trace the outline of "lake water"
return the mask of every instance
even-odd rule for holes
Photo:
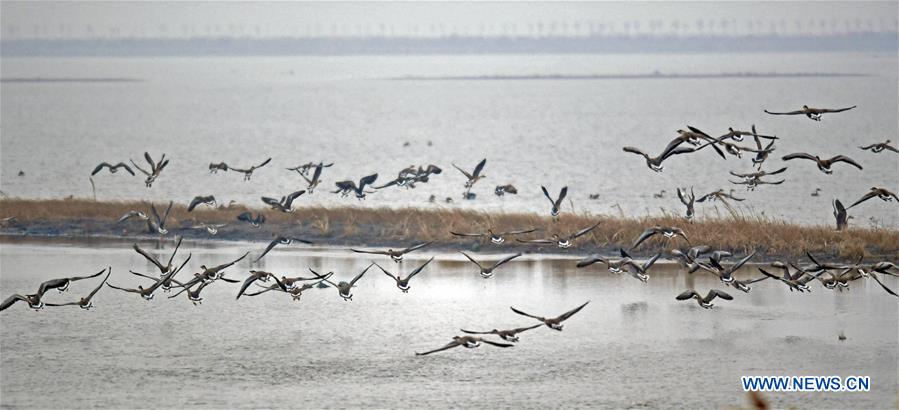
[[[617,203],[627,215],[659,214],[662,209],[684,212],[674,193],[677,186],[694,186],[697,196],[723,187],[747,198],[738,211],[810,224],[832,224],[831,199],[849,204],[873,187],[899,188],[899,156],[891,152],[872,154],[856,147],[897,138],[897,54],[834,54],[590,55],[510,56],[396,56],[263,58],[2,58],[2,78],[127,78],[134,82],[3,82],[0,133],[0,189],[8,196],[43,198],[92,195],[88,174],[98,162],[140,161],[143,152],[170,157],[171,163],[151,189],[145,189],[141,178],[102,173],[95,178],[97,198],[189,202],[194,195],[214,194],[222,204],[232,200],[261,207],[260,196],[280,196],[305,186],[297,175],[284,169],[311,161],[334,161],[323,174],[324,186],[378,172],[385,183],[407,165],[435,163],[446,171],[415,190],[389,189],[370,196],[361,206],[450,206],[496,211],[549,211],[539,187],[544,184],[554,193],[567,184],[576,211],[618,215]],[[752,168],[748,158],[721,160],[711,150],[670,159],[661,175],[648,170],[642,158],[621,151],[628,144],[656,154],[688,123],[718,136],[729,126],[745,130],[755,123],[760,132],[781,137],[767,170],[787,165],[786,183],[749,192],[728,183],[728,171],[746,172]],[[863,75],[848,77],[801,77],[491,80],[391,80],[403,77],[654,74],[776,73],[831,73]],[[845,153],[864,165],[864,171],[838,164],[833,175],[824,175],[809,161],[781,162],[779,157],[800,150],[827,157]],[[872,201],[852,210],[855,225],[899,227],[895,205]],[[768,116],[762,110],[793,110],[805,104],[818,107],[860,106],[846,113],[826,115],[821,123],[802,117]],[[452,162],[469,169],[486,156],[485,180],[476,185],[477,201],[461,201],[463,176],[451,167]],[[222,161],[241,168],[272,157],[272,164],[257,171],[249,184],[235,173],[208,174],[208,163]],[[299,205],[357,204],[356,200],[321,191],[300,199]],[[520,188],[519,196],[496,198],[492,187],[509,182]],[[725,209],[697,203],[698,216],[726,215]],[[453,205],[427,203],[430,196],[455,198]],[[658,200],[651,195],[662,189],[669,194]],[[821,196],[810,197],[815,188],[822,188]]]
[[[181,408],[463,407],[510,408],[635,407],[720,408],[747,404],[740,382],[741,375],[865,375],[873,378],[870,393],[785,393],[765,395],[776,408],[893,408],[897,401],[897,300],[872,283],[854,282],[848,292],[832,292],[814,283],[810,294],[793,293],[771,280],[755,284],[750,294],[732,291],[707,274],[686,275],[669,265],[657,265],[646,285],[628,277],[613,276],[599,266],[575,270],[573,260],[527,256],[502,267],[491,280],[483,280],[462,256],[438,254],[436,260],[412,281],[412,290],[404,295],[379,271],[371,271],[357,283],[351,303],[341,300],[334,289],[312,289],[298,303],[279,293],[233,300],[239,286],[220,282],[206,288],[202,305],[194,306],[185,298],[167,299],[161,290],[151,302],[106,287],[95,296],[95,309],[51,308],[36,312],[17,304],[0,315],[0,405],[5,408]],[[32,290],[44,279],[91,273],[112,265],[111,283],[124,287],[141,283],[126,270],[151,271],[151,266],[124,242],[6,242],[0,248],[0,287],[3,296]],[[557,315],[588,300],[592,302],[557,332],[543,327],[524,333],[515,348],[455,349],[420,358],[413,353],[442,346],[463,327],[473,330],[524,326],[533,322],[510,311],[509,305],[540,315]],[[352,277],[372,259],[335,249],[273,251],[256,268],[287,275],[306,275],[306,267],[335,271],[337,280]],[[194,256],[187,270],[228,261],[261,244],[202,245],[187,242],[179,254]],[[713,310],[702,309],[693,302],[676,302],[674,297],[689,286],[705,293],[708,288],[728,289],[735,300],[718,302]],[[96,286],[94,281],[74,283],[65,295],[50,291],[44,301],[73,301]],[[227,271],[228,277],[244,279],[250,266],[245,261]],[[432,254],[421,251],[402,264],[404,273]],[[376,260],[393,270],[397,266],[385,258]],[[895,289],[899,281],[889,277],[886,283]],[[759,274],[750,267],[741,276]]]

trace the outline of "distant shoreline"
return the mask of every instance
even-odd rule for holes
[[[76,78],[26,77],[13,77],[11,78],[0,78],[0,83],[69,83],[98,83],[121,82],[139,82],[143,80],[128,78]]]
[[[517,253],[577,256],[592,254],[617,255],[620,247],[638,258],[677,248],[684,249],[690,246],[683,240],[650,239],[636,249],[629,248],[643,230],[654,225],[675,226],[684,230],[693,245],[707,245],[741,255],[756,251],[754,262],[802,258],[807,250],[826,260],[854,260],[861,256],[894,260],[899,259],[899,230],[856,228],[837,233],[830,227],[797,225],[754,217],[705,219],[691,223],[677,216],[627,218],[563,213],[559,222],[538,214],[486,213],[477,211],[335,207],[306,207],[289,214],[265,209],[252,209],[241,206],[214,209],[202,206],[188,213],[184,204],[175,204],[167,224],[169,239],[179,235],[190,240],[268,242],[279,236],[304,238],[322,246],[339,247],[397,248],[434,240],[431,249],[454,252],[459,250],[486,253]],[[149,204],[140,202],[96,202],[84,199],[46,200],[1,199],[0,207],[0,241],[4,242],[26,237],[145,240],[157,239],[159,235],[147,233],[147,222],[136,218],[117,224],[117,219],[133,209],[149,213]],[[554,233],[568,234],[597,223],[601,223],[596,229],[576,240],[571,248],[561,249],[554,245],[536,245],[516,242],[514,237],[507,237],[507,242],[498,246],[477,238],[459,238],[449,232],[482,232],[492,226],[499,231],[536,228],[537,232],[516,237],[524,239],[547,238]],[[265,213],[267,221],[258,229],[235,218],[244,211]],[[196,224],[203,223],[227,223],[214,237],[204,229],[192,229]],[[155,204],[162,213],[167,205]]]
[[[388,79],[395,81],[447,81],[470,80],[474,81],[483,80],[617,80],[640,79],[723,79],[746,78],[827,78],[850,77],[867,77],[871,75],[858,73],[764,73],[746,72],[724,73],[710,73],[706,74],[700,73],[665,73],[655,72],[642,74],[598,74],[576,75],[555,74],[549,75],[496,75],[474,76],[417,76],[395,77]]]

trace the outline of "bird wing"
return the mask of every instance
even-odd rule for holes
[[[400,280],[396,276],[389,272],[379,265],[380,264],[375,263],[375,267],[376,266],[385,274],[390,277],[395,281],[396,281]]]
[[[172,263],[175,256],[182,242],[183,238],[179,236],[177,241],[176,246],[173,251],[168,262],[168,266],[172,266]]]
[[[357,281],[361,279],[364,274],[375,264],[373,263],[372,263],[361,272],[352,279],[349,283],[351,287],[354,286]]]
[[[97,277],[104,273],[108,269],[104,269],[94,274],[83,276],[78,276],[66,278],[70,281],[76,281],[85,279],[89,279]]]
[[[460,329],[462,332],[470,334],[491,334],[495,333],[491,331],[483,332],[475,331],[471,331],[463,329]],[[535,327],[538,327],[542,325],[543,324],[537,324],[539,325],[535,325]]]
[[[807,153],[793,153],[783,156],[781,160],[786,161],[794,159],[806,159],[810,160],[815,161],[817,162],[817,158]]]
[[[772,115],[797,115],[804,114],[806,113],[801,110],[786,112],[774,112],[766,110],[763,111],[765,112]]]
[[[708,299],[704,301],[707,303],[714,299],[716,297],[718,297],[724,300],[733,300],[733,297],[727,293],[724,292],[719,290],[713,289],[711,289],[705,299]]]
[[[546,198],[551,202],[549,203],[555,204],[555,202],[551,196],[550,195],[547,189],[543,186],[541,186],[541,189]]]
[[[91,172],[91,176],[93,176],[100,172],[104,167],[111,168],[111,165],[106,162],[102,162],[94,168],[95,169]]]
[[[351,251],[357,253],[372,254],[385,255],[389,255],[388,252],[384,251],[374,251],[362,250],[350,248]]]
[[[161,219],[158,219],[158,224],[160,227],[164,227],[167,219],[170,213],[171,209],[173,205],[173,201],[170,201]]]
[[[17,294],[13,294],[3,301],[0,305],[0,311],[4,310],[8,308],[18,301],[23,301],[28,302],[28,299],[21,295]]]
[[[685,206],[689,206],[689,202],[686,198],[686,194],[679,186],[677,189],[677,194],[679,199]],[[733,174],[732,170],[731,173]],[[740,175],[735,175],[738,176]]]
[[[471,174],[454,164],[452,164],[453,166],[454,167],[465,175],[468,179],[472,179],[473,177]]]
[[[495,269],[504,264],[522,255],[521,253],[517,253],[517,254],[512,255],[502,259],[498,261],[494,264],[492,269]]]
[[[565,186],[560,190],[559,196],[554,203],[555,208],[560,208],[563,200],[567,196],[568,188],[569,187]]]
[[[691,299],[694,295],[698,296],[698,293],[691,289],[692,290],[687,290],[676,296],[676,300],[687,300]]]
[[[505,348],[514,346],[513,344],[498,342],[491,341],[489,340],[481,339],[480,341],[487,344],[499,347]]]
[[[326,275],[321,275],[315,271],[311,268],[309,268],[310,272],[311,272],[318,278],[322,281],[323,281],[329,284],[334,287],[338,287],[336,286],[338,285],[328,279],[331,275],[330,273]]]
[[[484,167],[486,163],[486,158],[480,161],[477,165],[473,171],[472,175],[475,177],[479,176]]]
[[[523,327],[512,329],[512,332],[516,334],[529,330],[531,330],[542,326],[542,324],[536,324],[531,326]]]
[[[534,232],[537,230],[534,228],[530,228],[532,229],[518,230],[510,231],[499,233],[499,235],[513,235],[524,234]]]
[[[307,191],[305,190],[301,190],[290,193],[288,196],[287,194],[284,204],[285,209],[286,208],[290,208],[292,206],[292,202],[298,197],[302,195]]]
[[[462,254],[469,260],[473,263],[477,265],[482,271],[484,268],[481,264],[466,253],[461,251],[459,252]]]
[[[414,270],[408,275],[407,279],[410,279],[420,273],[434,258],[435,257],[432,257],[429,259],[423,264],[418,267]]]
[[[533,318],[543,322],[546,320],[545,318],[529,314],[525,312],[518,310],[513,307],[510,306],[510,309],[517,314]]]
[[[364,189],[365,185],[369,185],[373,184],[378,177],[378,173],[374,173],[376,174],[369,175],[360,179],[359,183],[358,190],[361,191]]]
[[[433,243],[433,241],[429,241],[424,243],[423,243],[406,248],[401,252],[404,254],[409,253],[427,246]]]
[[[253,166],[252,169],[255,169],[260,168],[266,165],[270,162],[272,158],[268,158],[260,164],[256,166]]]
[[[118,168],[120,167],[124,169],[133,176],[135,175],[134,171],[126,164],[124,162],[120,162],[113,167],[114,168]]]
[[[235,264],[245,258],[249,253],[249,251],[246,252],[246,253],[237,259],[233,261],[223,264],[214,267],[209,270],[216,271],[216,272],[229,267]]]
[[[864,168],[854,160],[846,156],[842,155],[838,155],[830,159],[831,162],[844,162],[854,166],[861,170]]]
[[[578,268],[580,268],[588,266],[598,262],[608,263],[607,259],[603,257],[596,255],[592,255],[585,257],[578,262],[576,266]]]
[[[446,350],[456,347],[461,345],[462,343],[457,341],[453,341],[442,347],[432,350],[420,353],[418,352],[414,353],[417,355],[426,355]]]
[[[731,273],[736,271],[737,270],[750,260],[755,255],[755,251],[737,262],[732,266],[731,266],[729,270]]]
[[[257,262],[264,257],[267,253],[281,242],[282,237],[278,237],[269,243],[265,249],[260,256],[255,259],[254,262]]]
[[[548,244],[555,243],[556,241],[549,239],[516,239],[516,241],[522,243],[543,244]]]
[[[131,293],[140,293],[140,291],[136,289],[130,289],[126,288],[118,287],[107,282],[106,285],[114,289],[115,289]]]
[[[235,299],[239,299],[250,285],[258,279],[259,278],[254,275],[252,275],[244,281]]]
[[[635,248],[641,244],[644,241],[657,233],[655,229],[653,228],[649,228],[645,230],[641,233],[641,234],[637,239],[631,248]]]
[[[598,221],[593,225],[589,227],[579,230],[569,237],[569,239],[574,239],[584,235],[590,232],[597,227],[602,222]]]
[[[886,292],[894,296],[899,297],[899,294],[898,294],[894,291],[888,288],[878,277],[874,272],[869,272],[869,276],[875,280]]]
[[[640,155],[646,158],[650,157],[649,156],[638,148],[628,146],[624,146],[626,147],[623,147],[623,151]]]
[[[844,209],[849,209],[853,207],[870,199],[878,196],[877,192],[873,191],[871,191],[862,196],[862,197],[847,208]],[[838,201],[839,200],[835,200],[835,204],[834,202],[835,208]],[[842,205],[841,203],[840,206]]]
[[[133,166],[141,172],[146,175],[148,176],[152,175],[147,171],[142,168],[138,165],[133,160],[129,159]]]
[[[850,107],[834,109],[814,109],[812,110],[816,112],[814,113],[836,113],[845,111],[850,110],[857,107],[858,106],[852,106]]]
[[[582,309],[588,304],[591,302],[589,301],[588,301],[578,307],[571,310],[559,316],[559,317],[555,319],[560,322],[566,320],[572,316],[577,313]]]
[[[486,235],[486,233],[459,233],[451,231],[450,232],[451,234],[455,236],[468,237],[478,237]]]
[[[188,209],[187,207],[188,212],[191,212],[195,207],[204,202],[204,198],[200,196],[195,196],[189,204]]]
[[[109,271],[101,283],[88,295],[86,299],[89,300],[100,290],[107,281],[109,277],[111,274],[111,267],[108,269]]]
[[[151,255],[142,249],[135,243],[133,246],[134,250],[156,266],[161,272],[165,272],[166,268],[155,258]]]

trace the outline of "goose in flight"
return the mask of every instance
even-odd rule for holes
[[[727,268],[721,265],[721,259],[732,255],[728,252],[724,251],[715,251],[709,259],[709,264],[700,263],[700,268],[718,277],[725,285],[734,287],[747,293],[751,290],[748,284],[758,280],[754,280],[749,282],[738,281],[734,278],[733,274],[752,258],[756,254],[754,252],[746,256]]]
[[[216,198],[212,195],[207,196],[195,196],[192,200],[187,208],[188,212],[192,212],[197,206],[202,204],[213,208],[217,206]]]
[[[737,185],[746,185],[748,191],[754,191],[758,187],[762,185],[779,185],[785,182],[785,179],[774,181],[767,181],[760,178],[751,178],[740,181],[735,181],[729,180],[730,183]]]
[[[205,230],[211,235],[216,235],[218,232],[218,230],[227,225],[226,223],[218,224],[200,223],[191,227],[191,229]]]
[[[174,201],[170,201],[164,213],[161,218],[155,207],[155,205],[151,204],[151,210],[152,218],[148,218],[147,221],[148,231],[151,233],[157,233],[161,235],[165,235],[168,234],[168,230],[166,228],[166,222],[172,207]]]
[[[194,277],[182,284],[182,289],[169,298],[175,297],[184,292],[195,292],[196,298],[188,294],[190,299],[195,302],[199,302],[199,290],[191,290],[195,285],[214,282],[220,280],[230,283],[238,283],[241,281],[225,278],[224,275],[224,270],[245,258],[250,252],[246,252],[245,254],[235,260],[217,266],[209,267],[202,265],[200,267],[202,271],[194,274]]]
[[[856,201],[846,209],[849,209],[866,201],[873,198],[878,198],[885,202],[891,202],[895,199],[899,203],[899,196],[895,193],[883,188],[876,187],[872,187],[869,192],[864,195],[858,200]]]
[[[528,240],[516,239],[517,242],[535,244],[556,244],[559,248],[566,249],[572,246],[574,240],[594,230],[601,222],[598,222],[591,227],[584,228],[569,235],[565,236],[554,234],[549,239],[532,239]]]
[[[260,198],[263,202],[271,207],[271,209],[280,211],[286,213],[291,213],[295,211],[295,210],[292,206],[294,200],[305,193],[305,190],[301,190],[290,193],[286,196],[282,196],[280,200],[270,197],[266,197],[264,196]]]
[[[182,263],[175,271],[173,275],[170,275],[168,279],[162,282],[161,287],[164,292],[169,292],[173,286],[184,287],[184,284],[174,279],[174,276],[178,274],[186,265],[190,260],[193,254],[189,254],[188,256]],[[156,277],[133,271],[129,270],[130,273],[134,275],[153,280],[156,280]]]
[[[648,271],[658,259],[661,255],[661,253],[657,253],[642,264],[638,265],[629,254],[622,249],[620,249],[622,256],[628,259],[625,266],[632,268],[633,270],[629,269],[625,269],[625,273],[644,283],[648,281],[649,276]]]
[[[477,164],[473,171],[470,173],[462,169],[456,165],[452,164],[456,169],[463,173],[467,180],[464,185],[465,188],[469,190],[473,187],[473,185],[481,179],[486,178],[486,175],[482,175],[481,173],[486,163],[486,158]]]
[[[689,244],[689,240],[685,234],[684,231],[676,227],[657,226],[659,225],[645,229],[637,239],[631,248],[632,249],[638,247],[641,243],[655,235],[660,234],[667,239],[672,239],[678,236],[683,237],[685,241]]]
[[[311,283],[305,283],[299,286],[288,287],[286,291],[281,289],[277,284],[261,288],[263,289],[255,292],[245,292],[243,296],[257,296],[272,291],[282,292],[291,295],[293,301],[300,301],[303,292],[307,290],[315,288],[317,284],[321,282],[321,279],[318,282],[310,284]]]
[[[296,243],[312,244],[314,242],[300,238],[292,237],[279,236],[272,241],[271,241],[262,253],[254,261],[254,263],[259,261],[277,245],[290,245]]]
[[[273,273],[263,271],[249,270],[250,275],[243,283],[237,295],[235,300],[239,299],[251,284],[257,281],[261,281],[265,282],[270,278],[274,279],[278,287],[283,291],[287,291],[287,289],[281,281]]]
[[[149,171],[142,168],[136,164],[133,160],[129,159],[134,167],[147,176],[145,182],[146,188],[151,188],[152,184],[158,177],[162,171],[168,164],[169,160],[165,159],[165,154],[161,155],[159,162],[155,162],[151,157],[148,152],[144,152],[144,157],[149,165]]]
[[[140,295],[144,299],[149,301],[153,299],[155,295],[155,291],[166,282],[167,282],[178,272],[172,269],[172,271],[155,280],[153,284],[146,288],[140,285],[136,288],[126,288],[113,285],[107,282],[106,286],[129,293],[135,293]]]
[[[244,175],[244,181],[249,181],[254,171],[266,165],[270,162],[272,158],[269,158],[264,161],[258,165],[253,165],[248,168],[244,169],[239,168],[231,167],[227,170],[243,173]]]
[[[692,220],[694,216],[694,212],[695,194],[692,186],[689,195],[687,195],[686,191],[678,187],[677,190],[677,194],[680,201],[686,208],[686,212],[684,218],[688,220]]]
[[[375,264],[383,273],[391,278],[396,282],[396,286],[404,293],[408,293],[410,288],[409,281],[415,276],[421,272],[434,258],[433,256],[424,263],[409,273],[409,275],[405,277],[398,276],[391,273],[376,263]]]
[[[502,339],[508,342],[515,343],[519,341],[519,337],[517,335],[525,331],[534,329],[543,326],[543,324],[539,323],[534,325],[530,326],[511,329],[507,330],[503,330],[493,329],[489,331],[473,331],[462,329],[459,330],[468,334],[482,334],[497,335]]]
[[[321,183],[320,177],[323,167],[322,163],[315,166],[311,179],[303,173],[298,174],[308,183],[306,190],[309,194],[312,194],[314,189]]]
[[[210,163],[208,168],[210,173],[218,173],[218,171],[228,171],[229,169],[228,165],[223,162],[219,162],[221,163]]]
[[[41,283],[39,287],[38,294],[43,295],[47,290],[55,289],[60,293],[65,292],[71,283],[76,281],[95,278],[112,268],[106,268],[94,274],[83,276],[69,277],[65,278],[53,279]]]
[[[783,269],[783,276],[778,276],[771,273],[762,268],[758,268],[759,271],[767,277],[777,280],[787,285],[792,293],[793,289],[800,292],[810,292],[810,289],[807,283],[815,279],[824,272],[823,270],[813,274],[798,268],[794,264],[793,268],[797,271],[793,274],[790,273],[789,267],[781,263],[775,263],[771,265]]]
[[[760,137],[756,136],[754,138],[756,145],[756,150],[754,151],[756,154],[754,158],[752,158],[752,162],[760,169],[762,165],[767,159],[771,153],[775,150],[774,144],[775,140],[770,140],[768,144],[764,148]]]
[[[827,113],[836,113],[850,110],[857,107],[856,105],[849,107],[836,109],[816,108],[811,108],[804,104],[801,109],[796,111],[782,112],[774,112],[766,110],[763,111],[772,115],[804,115],[815,121],[821,121],[822,114]]]
[[[699,257],[704,254],[711,252],[712,248],[706,245],[699,245],[689,248],[686,253],[678,249],[671,250],[671,252],[674,257],[680,260],[681,264],[688,269],[688,273],[693,273],[700,269]]]
[[[421,353],[417,352],[415,354],[420,356],[434,353],[446,350],[460,346],[471,349],[479,347],[483,343],[504,348],[515,346],[511,344],[491,341],[483,338],[470,336],[454,336],[452,341],[443,347]]]
[[[503,232],[496,232],[491,228],[485,233],[461,233],[450,231],[451,235],[462,237],[489,237],[491,243],[499,245],[505,242],[505,237],[507,236],[531,233],[537,231],[534,228],[522,230],[515,230]]]
[[[562,331],[563,327],[562,323],[581,310],[590,302],[588,301],[583,304],[555,318],[548,318],[532,315],[524,312],[513,307],[509,308],[517,314],[533,318],[541,322],[548,327],[554,330]]]
[[[120,162],[114,165],[110,164],[106,162],[102,162],[94,168],[90,176],[94,176],[106,167],[110,173],[115,174],[121,168],[123,169],[133,176],[136,175],[131,168],[123,162]]]
[[[690,289],[685,291],[677,296],[676,295],[676,300],[682,301],[685,300],[695,299],[700,306],[706,309],[711,309],[715,306],[711,302],[716,298],[720,298],[724,300],[733,300],[732,296],[722,291],[713,289],[710,290],[704,298],[694,290]]]
[[[308,163],[291,168],[285,168],[288,170],[295,171],[304,176],[308,175],[310,169],[318,167],[325,168],[330,167],[334,165],[334,163],[325,164],[322,162],[315,163],[313,162],[308,162]]]
[[[144,250],[140,248],[137,243],[133,244],[133,248],[135,251],[146,259],[157,268],[160,272],[160,276],[164,276],[166,274],[171,272],[173,268],[173,261],[182,242],[183,237],[179,237],[175,247],[166,265],[164,265],[157,259]]]
[[[30,308],[36,311],[43,309],[45,305],[41,300],[43,295],[39,293],[34,294],[23,295],[19,294],[14,294],[5,299],[0,305],[0,312],[10,307],[19,301],[23,301],[27,303]]]
[[[651,157],[640,149],[628,146],[623,147],[623,151],[643,156],[646,161],[647,166],[652,170],[656,172],[662,172],[664,167],[662,166],[662,162],[674,155],[690,153],[700,150],[706,146],[714,144],[716,142],[711,142],[695,147],[691,147],[681,146],[684,140],[674,139],[657,157]]]
[[[730,174],[736,177],[741,178],[745,180],[749,180],[758,179],[767,176],[772,175],[776,175],[785,172],[788,167],[784,167],[777,170],[768,172],[760,169],[758,171],[746,173],[738,173],[734,171],[729,171]]]
[[[557,198],[553,199],[550,195],[547,189],[543,186],[541,186],[542,191],[551,204],[551,215],[553,218],[557,218],[560,212],[561,205],[567,194],[568,188],[569,187],[565,186],[561,189]]]
[[[345,301],[351,301],[353,296],[352,289],[355,285],[371,267],[376,264],[372,263],[361,272],[353,278],[350,282],[342,281],[336,284],[328,279],[331,276],[332,272],[327,275],[322,275],[318,273],[310,268],[309,270],[320,279],[337,289],[340,297]]]
[[[481,263],[474,259],[465,252],[460,251],[461,254],[465,256],[468,260],[477,265],[479,269],[479,273],[483,278],[487,279],[493,276],[494,272],[497,268],[510,261],[522,255],[521,253],[517,253],[513,255],[503,258],[499,260],[492,265],[488,266]]]
[[[738,198],[733,196],[733,190],[731,190],[731,193],[725,193],[723,189],[719,189],[702,196],[695,201],[701,203],[707,201],[712,202],[718,200],[720,200],[725,203],[728,199],[736,201],[744,201],[746,198]]]
[[[501,185],[496,186],[494,191],[495,195],[501,197],[506,194],[510,194],[517,195],[518,191],[516,187],[511,184]]]
[[[832,174],[831,166],[839,162],[844,162],[856,167],[860,170],[863,170],[862,166],[852,159],[843,155],[838,155],[828,159],[823,159],[818,156],[814,156],[806,153],[795,153],[791,154],[788,154],[781,159],[785,161],[796,159],[805,159],[815,161],[819,169],[826,174]]]
[[[349,193],[355,193],[356,198],[360,200],[364,199],[367,193],[372,193],[365,190],[366,185],[372,185],[378,177],[377,173],[360,178],[358,185],[353,181],[349,180],[336,182],[335,184],[338,189],[331,193],[338,193],[345,197],[349,195]]]
[[[312,281],[316,281],[320,282],[320,279],[316,277],[291,277],[281,276],[281,282],[285,287],[289,291],[296,288],[299,282]],[[329,278],[329,277],[333,275],[333,272],[329,272],[329,273],[324,276]]]
[[[118,224],[135,217],[142,220],[148,220],[149,218],[145,212],[132,210],[125,214],[116,221],[116,224]]]
[[[398,263],[402,261],[405,254],[406,254],[425,247],[433,243],[433,241],[430,241],[402,249],[393,250],[395,249],[377,250],[373,251],[369,250],[349,249],[353,252],[358,253],[370,254],[385,255],[390,257],[394,262]]]
[[[865,150],[869,150],[874,153],[879,153],[885,150],[887,150],[895,152],[899,152],[899,150],[891,145],[891,141],[889,139],[884,142],[872,144],[867,146],[859,146],[860,149]]]
[[[848,215],[847,210],[843,205],[837,198],[832,201],[833,212],[836,222],[836,231],[842,231],[848,228],[848,220],[853,217]]]
[[[779,138],[775,136],[764,135],[758,134],[756,130],[754,123],[751,127],[751,131],[744,131],[736,130],[731,127],[728,127],[728,133],[723,135],[718,138],[719,140],[730,139],[738,142],[742,142],[745,136],[752,136],[755,138],[765,138],[771,140],[775,140]]]
[[[601,263],[607,266],[607,268],[611,273],[618,274],[627,271],[626,267],[631,261],[630,255],[622,249],[618,249],[622,258],[615,260],[599,255],[590,255],[580,260],[576,265],[577,268],[581,268],[589,266],[596,263]]]
[[[91,292],[86,296],[81,298],[80,297],[78,301],[66,303],[46,303],[46,306],[77,306],[84,310],[90,310],[93,306],[92,299],[96,294],[106,283],[111,273],[111,267],[110,267],[104,271],[108,271],[105,277],[101,283]]]
[[[251,212],[247,211],[240,214],[236,217],[240,221],[246,222],[255,228],[260,228],[265,221],[265,217],[262,212],[258,212],[254,218]]]

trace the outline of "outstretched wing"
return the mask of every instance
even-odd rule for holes
[[[686,300],[690,299],[695,296],[699,296],[698,295],[695,291],[691,289],[692,290],[687,290],[676,296],[676,300]]]
[[[648,158],[649,156],[638,148],[628,146],[624,146],[626,147],[623,147],[623,151],[643,156],[643,157]]]
[[[475,168],[472,174],[475,177],[479,176],[484,167],[486,163],[486,158],[481,161],[480,161]]]
[[[155,258],[151,255],[142,249],[135,243],[133,246],[134,250],[156,266],[161,272],[165,272],[166,268]]]
[[[298,197],[302,195],[307,191],[305,190],[300,190],[291,193],[287,196],[284,203],[284,207],[289,208],[292,206],[292,202]]]
[[[512,255],[502,259],[498,261],[493,265],[493,269],[495,269],[504,264],[522,255],[521,253],[517,253],[517,254]]]
[[[861,170],[863,169],[863,167],[855,161],[852,159],[846,156],[842,155],[838,155],[830,159],[831,162],[844,162],[854,166]]]
[[[899,294],[898,294],[894,291],[888,288],[878,277],[874,272],[869,272],[869,276],[875,280],[886,292],[894,296],[899,297]]]
[[[591,302],[589,301],[588,301],[578,307],[566,312],[558,317],[557,320],[560,322],[566,320],[572,316],[577,313],[582,309],[588,304]]]
[[[814,110],[820,113],[836,113],[845,111],[850,110],[857,107],[858,106],[852,106],[850,107],[834,109],[818,109]]]
[[[417,355],[426,355],[446,350],[459,346],[462,344],[461,342],[453,341],[442,347],[432,350],[420,353],[418,352],[414,353]]]
[[[796,115],[805,114],[804,112],[800,110],[787,112],[774,112],[766,110],[764,110],[764,112],[773,115]]]
[[[641,244],[644,241],[650,237],[656,234],[656,233],[655,229],[651,228],[647,228],[649,229],[644,230],[634,243],[631,248],[635,248]]]
[[[486,235],[485,233],[459,233],[451,231],[450,232],[451,234],[455,236],[466,237],[478,237]]]
[[[400,280],[396,276],[389,272],[379,265],[380,264],[375,263],[375,267],[376,266],[385,274],[390,277],[395,281],[396,281]]]
[[[484,343],[498,347],[507,348],[507,347],[511,347],[515,346],[513,344],[497,342],[492,341],[483,339],[479,340]]]
[[[270,251],[276,246],[285,238],[279,237],[269,243],[265,249],[260,256],[255,259],[254,262],[258,262],[260,260]]]
[[[454,164],[452,164],[453,166],[454,167],[466,176],[466,178],[471,179],[473,178],[472,174],[471,174]]]
[[[361,272],[352,279],[349,283],[351,287],[354,286],[357,281],[361,279],[364,274],[375,264],[373,263],[372,263]]]
[[[845,209],[849,209],[853,207],[870,199],[878,196],[877,192],[872,191],[862,196],[862,197],[847,208]],[[836,203],[839,200],[835,200],[835,209],[836,207]]]
[[[815,161],[817,162],[817,158],[809,154],[805,153],[793,153],[783,156],[781,160],[786,161],[794,159],[805,159]]]
[[[433,261],[434,257],[432,257],[429,259],[423,264],[418,267],[409,274],[407,279],[410,279],[418,274],[432,261]]]
[[[429,245],[433,243],[433,241],[430,241],[423,243],[409,247],[403,250],[402,252],[403,254],[412,252],[413,251],[420,249]]]
[[[484,269],[482,265],[477,261],[467,254],[467,253],[460,251],[460,253],[464,255],[468,260],[475,264],[482,270]]]
[[[388,252],[384,251],[374,251],[362,250],[350,248],[351,251],[356,253],[373,254],[384,255],[388,255]]]
[[[95,169],[91,172],[91,176],[93,176],[100,172],[104,167],[111,168],[111,165],[106,162],[102,162],[94,168]]]
[[[546,320],[545,318],[533,315],[527,313],[510,306],[510,309],[514,312],[520,315],[521,315],[536,319],[542,322]]]
[[[358,189],[360,191],[364,190],[365,185],[369,185],[373,184],[378,177],[378,173],[374,173],[376,174],[369,175],[360,179]]]
[[[572,239],[577,238],[586,234],[590,232],[597,227],[602,222],[598,222],[592,226],[582,229],[574,233],[570,238]]]

